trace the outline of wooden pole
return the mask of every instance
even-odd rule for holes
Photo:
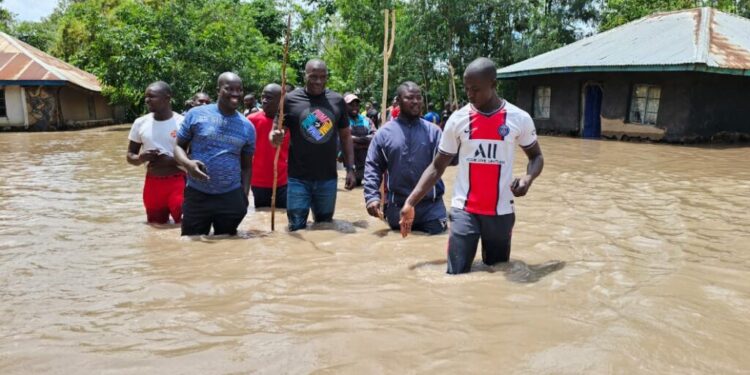
[[[450,77],[449,90],[449,97],[451,105],[456,107],[458,106],[457,93],[455,81],[455,70],[449,60],[448,65]],[[451,107],[451,112],[453,109]]]
[[[278,116],[277,129],[283,131],[284,113],[284,103],[286,92],[286,71],[290,38],[291,20],[291,13],[288,17],[284,46],[281,79],[281,93],[279,105],[279,112]],[[271,230],[275,232],[275,217],[276,199],[278,170],[278,163],[280,156],[281,149],[283,145],[283,140],[281,145],[276,147],[276,150],[273,167],[273,180],[272,187],[271,210]]]
[[[386,111],[388,100],[388,78],[389,74],[388,70],[389,64],[389,60],[392,54],[395,38],[395,31],[396,23],[395,10],[384,9],[384,36],[383,59],[383,84],[381,108],[381,124],[385,124],[387,120],[387,115]]]
[[[383,85],[381,107],[381,126],[385,125],[387,118],[387,113],[386,113],[388,97],[388,73],[389,61],[394,47],[395,37],[396,17],[395,10],[384,9],[384,35],[383,58]],[[385,189],[385,181],[383,180],[380,186],[380,204],[381,220],[385,220],[382,214],[384,208],[386,196]]]

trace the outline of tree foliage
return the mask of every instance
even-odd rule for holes
[[[287,14],[294,14],[289,63],[289,81],[294,84],[302,83],[305,62],[312,57],[324,58],[330,70],[329,87],[340,92],[354,91],[366,100],[381,98],[383,49],[383,9],[396,9],[397,19],[395,47],[389,70],[391,96],[398,83],[411,79],[421,85],[428,100],[438,104],[447,98],[451,79],[448,66],[455,67],[457,90],[462,93],[460,74],[469,62],[480,56],[490,57],[501,67],[556,48],[598,31],[612,28],[654,12],[706,6],[750,17],[750,0],[374,0],[62,0],[53,14],[39,22],[14,22],[13,15],[2,9],[0,0],[0,26],[20,39],[98,76],[112,102],[128,105],[132,116],[143,112],[142,97],[145,86],[155,80],[165,80],[173,86],[178,104],[199,90],[214,91],[215,79],[221,71],[235,71],[243,77],[247,91],[257,91],[266,83],[280,80],[281,53]],[[501,91],[512,96],[513,88],[501,87]]]

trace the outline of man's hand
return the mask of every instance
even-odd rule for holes
[[[201,181],[206,181],[211,178],[207,175],[207,169],[204,163],[200,161],[196,160],[191,160],[184,165],[188,173],[191,177]]]
[[[515,197],[521,197],[526,195],[531,185],[531,177],[527,175],[521,178],[515,178],[511,185],[511,191]]]
[[[400,219],[399,223],[402,237],[406,238],[411,231],[412,227],[415,217],[415,208],[408,203],[406,203],[400,212]]]
[[[350,170],[348,170],[346,176],[345,189],[348,190],[353,190],[356,185],[356,177],[354,171]]]
[[[378,201],[374,201],[367,204],[366,208],[369,215],[376,218],[383,219],[384,217],[382,210],[380,208],[380,202]]]
[[[283,142],[285,131],[283,130],[273,129],[269,134],[269,140],[274,146],[279,147]]]
[[[143,150],[143,151],[139,153],[138,158],[139,162],[144,163],[153,161],[157,159],[160,151],[155,149],[151,149],[153,150]]]

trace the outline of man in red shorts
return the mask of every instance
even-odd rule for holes
[[[185,185],[185,173],[177,167],[174,157],[174,149],[178,129],[183,120],[182,116],[172,111],[171,100],[172,93],[169,84],[159,81],[149,85],[145,93],[145,103],[150,113],[135,120],[130,131],[127,158],[128,163],[137,166],[148,162],[147,171],[143,192],[143,200],[147,216],[147,222],[155,224],[167,224],[170,214],[175,223],[180,223],[182,215],[183,192]]]
[[[423,174],[401,210],[401,232],[404,237],[411,231],[415,216],[415,207],[432,188],[454,158],[458,156],[458,170],[450,212],[450,234],[448,246],[448,274],[454,274],[470,272],[480,238],[482,243],[482,259],[486,265],[509,261],[512,231],[515,222],[514,198],[526,195],[533,181],[542,172],[544,161],[532,118],[524,111],[497,96],[496,65],[488,58],[478,58],[467,67],[464,74],[464,87],[470,103],[452,114],[446,123],[436,157]],[[524,177],[513,178],[512,171],[516,147],[521,147],[529,161]]]
[[[256,208],[271,206],[274,160],[277,148],[269,141],[269,135],[274,125],[274,119],[277,115],[279,107],[281,92],[281,86],[273,83],[264,87],[261,97],[262,110],[248,115],[247,117],[256,128],[256,150],[252,164],[253,172],[251,180],[251,187]],[[278,164],[276,207],[286,208],[288,169],[289,133],[285,133]]]

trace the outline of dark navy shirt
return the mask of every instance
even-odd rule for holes
[[[370,144],[365,167],[365,174],[364,191],[366,203],[381,200],[379,189],[383,174],[387,171],[386,187],[388,204],[403,205],[407,197],[416,186],[422,174],[432,162],[438,151],[438,146],[441,139],[441,131],[439,127],[422,119],[417,119],[407,124],[401,117],[387,123],[378,130]],[[436,185],[422,200],[441,201],[445,188],[443,181],[439,180]]]
[[[237,189],[241,187],[241,171],[240,160],[241,154],[249,155],[254,153],[255,148],[256,132],[250,121],[238,112],[228,116],[223,115],[215,103],[194,108],[187,112],[183,124],[178,133],[178,140],[190,142],[190,155],[193,160],[198,160],[205,163],[210,180],[204,181],[188,178],[187,186],[208,194],[221,194]]]

